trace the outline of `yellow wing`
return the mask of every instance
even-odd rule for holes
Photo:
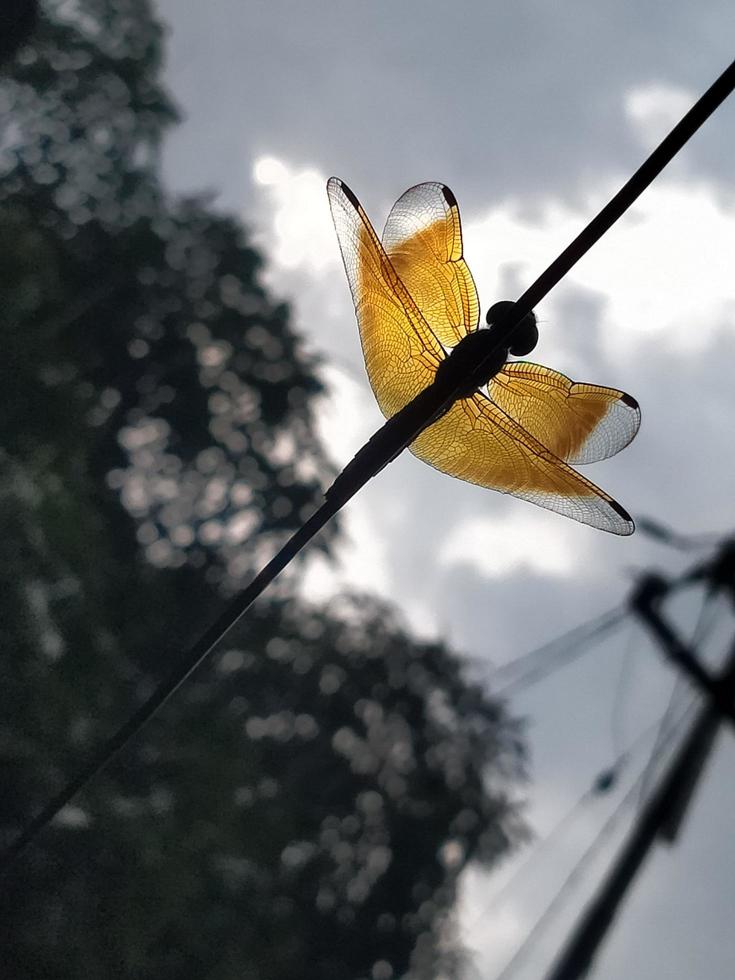
[[[433,381],[436,369],[445,355],[442,347],[392,265],[357,198],[342,180],[332,177],[327,185],[330,206],[343,260],[354,302],[368,377],[381,410],[386,417],[394,415]]]
[[[615,453],[634,437],[641,416],[633,399],[615,390],[574,384],[562,375],[536,365],[518,362],[507,365],[491,384],[491,394],[498,404],[479,392],[456,403],[447,414],[423,432],[409,448],[415,455],[448,475],[518,497],[597,528],[623,535],[633,533],[633,521],[621,506],[559,458],[558,452],[577,462],[589,461]],[[479,305],[472,277],[463,259],[459,213],[453,195],[442,184],[422,184],[408,190],[393,207],[385,228],[382,246],[355,195],[342,181],[332,177],[328,183],[330,206],[356,310],[369,379],[383,414],[392,416],[432,382],[445,350],[477,327]],[[574,432],[565,438],[564,426],[570,424]],[[547,404],[554,408],[549,421],[545,414]],[[543,445],[547,437],[554,446]]]
[[[479,392],[470,398],[457,401],[449,412],[421,434],[410,447],[416,456],[443,472],[463,480],[518,497],[591,526],[620,535],[633,533],[634,524],[627,512],[613,499],[557,457],[484,395]]]
[[[572,464],[582,464],[598,461],[614,455],[630,443],[639,429],[641,417],[639,405],[630,395],[616,389],[573,382],[566,376],[547,367],[530,362],[518,361],[509,363],[489,382],[488,391],[491,400],[557,457]]]
[[[463,256],[461,221],[457,202],[451,190],[441,183],[430,182],[417,185],[406,191],[393,206],[383,231],[382,242],[393,266],[437,338],[445,347],[453,346],[469,332],[478,328],[479,304],[475,284]]]

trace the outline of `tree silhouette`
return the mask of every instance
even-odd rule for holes
[[[0,466],[0,614],[3,626],[0,825],[7,841],[77,767],[78,761],[130,713],[258,561],[314,507],[332,470],[313,423],[321,387],[314,362],[290,327],[287,305],[274,300],[259,283],[261,260],[238,223],[203,199],[176,200],[160,185],[157,150],[176,113],[160,85],[161,31],[144,0],[87,0],[75,6],[48,3],[29,42],[7,67],[0,94],[5,122],[0,145],[0,326],[3,338]],[[431,975],[455,948],[448,932],[457,876],[470,858],[493,862],[523,833],[514,796],[524,757],[518,726],[465,675],[444,645],[419,643],[408,635],[391,609],[368,597],[344,597],[321,609],[281,588],[247,620],[117,761],[53,824],[7,882],[0,900],[8,934],[6,975],[35,977],[327,978]],[[335,529],[319,538],[328,550]]]

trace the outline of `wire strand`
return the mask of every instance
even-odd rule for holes
[[[466,928],[471,930],[500,903],[531,867],[537,865],[539,858],[568,828],[587,804],[603,795],[610,790],[601,788],[600,783],[601,776],[612,774],[618,777],[630,763],[634,756],[657,729],[661,722],[663,715],[644,729],[631,741],[627,747],[619,752],[608,767],[598,774],[592,784],[584,791],[544,837],[538,840],[526,858],[503,884],[489,899],[487,903]]]
[[[519,947],[505,966],[497,976],[495,980],[509,980],[526,959],[550,919],[557,911],[582,874],[612,836],[626,810],[631,807],[638,793],[644,773],[642,771],[632,784],[609,816],[596,836],[578,860],[549,903],[536,921]],[[693,705],[689,705],[676,724],[676,731],[680,730],[690,715]]]
[[[415,402],[427,407],[423,419],[416,411],[408,428],[404,427],[399,440],[387,443],[382,456],[369,454],[370,464],[339,485],[335,482],[326,501],[295,534],[184,656],[181,664],[96,752],[78,774],[31,821],[4,853],[0,861],[0,872],[6,869],[27,847],[80,789],[106,766],[191,674],[242,616],[252,603],[312,538],[364,484],[414,440],[427,425],[460,394],[462,384],[458,381],[439,408],[424,397],[429,389],[419,394]],[[507,341],[514,328],[550,291],[625,212],[735,88],[735,64],[734,60],[709,88],[620,190],[522,295],[515,304],[511,315],[497,332],[497,347]]]
[[[633,623],[628,632],[623,651],[609,719],[611,744],[615,753],[621,752],[624,743],[625,711],[630,695],[630,686],[632,675],[636,665],[633,655],[634,647],[634,636]]]
[[[595,643],[599,642],[606,634],[610,634],[625,621],[629,614],[628,605],[623,604],[574,628],[566,633],[499,668],[490,678],[491,683],[497,682],[499,673],[501,678],[507,673],[520,669],[520,675],[513,677],[494,693],[499,697],[506,697],[524,690],[543,679],[562,667],[581,658],[592,650]]]
[[[644,771],[638,805],[642,807],[648,795],[662,747],[672,734],[672,725],[671,718],[686,695],[691,692],[691,685],[682,674],[677,673],[670,694],[667,707],[661,720],[656,740],[652,748],[650,758]],[[705,593],[689,643],[692,649],[700,648],[712,626],[712,611],[716,609],[716,597],[714,589],[711,585]]]

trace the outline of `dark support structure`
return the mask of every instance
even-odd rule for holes
[[[634,597],[633,607],[654,634],[668,657],[698,684],[708,698],[661,781],[643,811],[597,894],[587,907],[556,963],[546,975],[545,980],[576,980],[586,975],[628,891],[657,837],[671,842],[677,833],[723,719],[733,722],[735,694],[735,641],[719,677],[711,677],[663,619],[656,607],[665,590],[660,580],[648,579]],[[710,569],[710,580],[716,587],[725,588],[733,599],[734,579],[733,544],[727,544]]]
[[[643,582],[634,595],[631,604],[634,610],[657,639],[667,659],[671,661],[694,682],[701,692],[710,698],[724,718],[735,726],[735,708],[732,695],[728,696],[722,686],[722,681],[715,678],[704,668],[691,650],[676,634],[660,614],[658,607],[661,600],[668,590],[666,583],[657,576],[648,576]]]

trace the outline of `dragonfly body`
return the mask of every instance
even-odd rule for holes
[[[505,320],[512,315],[513,302],[503,301],[495,304],[488,312],[489,329],[475,330],[466,334],[449,352],[447,357],[439,364],[435,378],[453,386],[459,398],[472,396],[478,389],[486,385],[505,365],[509,354],[528,353],[535,345],[538,335],[535,315],[531,312],[525,316],[504,341],[499,340],[500,330],[505,327]]]
[[[635,526],[623,507],[570,466],[613,456],[634,438],[641,420],[636,399],[617,389],[577,383],[552,369],[526,361],[508,361],[508,356],[523,356],[532,350],[539,336],[533,312],[509,329],[514,304],[504,300],[491,306],[487,316],[489,329],[478,329],[479,305],[474,282],[463,257],[461,226],[456,198],[444,184],[424,183],[407,190],[392,208],[380,240],[353,192],[338,178],[328,181],[330,206],[355,307],[369,380],[387,423],[345,469],[328,493],[349,496],[356,482],[362,482],[406,448],[436,468],[464,480],[513,495],[612,533],[631,534]]]

